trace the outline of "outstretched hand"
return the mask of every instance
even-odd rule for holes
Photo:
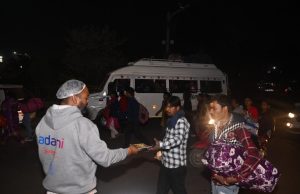
[[[163,152],[159,151],[155,154],[154,158],[157,160],[162,160],[162,153]]]
[[[131,144],[128,148],[128,155],[131,155],[136,154],[140,151],[139,150],[136,146],[132,145]]]
[[[212,180],[218,183],[218,184],[225,185],[232,185],[238,182],[237,178],[233,177],[224,177],[220,175],[216,174],[213,174],[212,176]]]
[[[160,150],[160,141],[155,138],[154,139],[155,145],[150,148],[149,149],[149,150],[154,151]]]

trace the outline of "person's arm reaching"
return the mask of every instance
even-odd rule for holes
[[[138,149],[136,147],[132,146],[128,148],[122,149],[124,148],[114,149],[109,149],[104,141],[100,139],[100,138],[97,127],[93,124],[88,124],[90,125],[80,126],[85,129],[84,130],[81,135],[80,142],[81,146],[88,155],[97,163],[102,166],[107,167],[114,163],[116,163],[126,158],[126,156],[138,153]]]

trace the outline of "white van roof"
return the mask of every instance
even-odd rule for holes
[[[154,74],[157,76],[181,76],[183,75],[193,77],[223,77],[226,75],[213,64],[206,64],[188,63],[177,61],[158,60],[148,59],[141,59],[141,60],[131,63],[127,66],[116,70],[110,73],[113,75],[135,75],[139,76],[142,75],[146,76],[148,75],[150,76]]]
[[[143,66],[160,67],[185,68],[193,68],[198,69],[207,68],[211,68],[215,69],[217,67],[213,64],[208,64],[192,63],[188,63],[180,61],[173,61],[161,59],[151,59],[145,58],[135,62],[131,62],[127,65],[139,66]]]

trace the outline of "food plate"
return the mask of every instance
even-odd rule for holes
[[[153,146],[150,146],[143,143],[136,143],[138,144],[133,144],[137,149],[138,147],[138,150],[142,151],[143,150],[147,150]]]

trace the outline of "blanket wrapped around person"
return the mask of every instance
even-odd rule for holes
[[[211,170],[216,173],[225,177],[237,176],[244,162],[244,160],[247,155],[247,151],[240,145],[227,143],[223,141],[219,140],[210,144],[206,151],[202,160],[203,164]],[[237,184],[243,188],[253,190],[261,192],[272,192],[277,184],[279,179],[280,175],[277,168],[272,165],[268,160],[262,158],[259,163],[247,178]]]

